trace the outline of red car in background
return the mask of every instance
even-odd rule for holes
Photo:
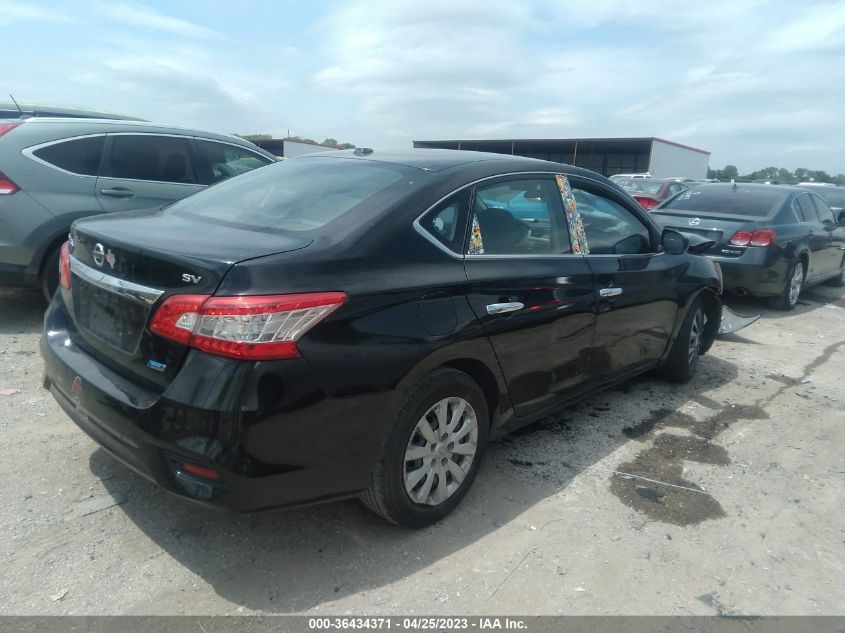
[[[616,183],[632,196],[645,210],[650,211],[665,200],[684,190],[690,186],[677,179],[637,178],[616,180]]]

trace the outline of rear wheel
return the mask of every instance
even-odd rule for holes
[[[441,369],[430,374],[407,393],[382,444],[370,487],[360,498],[368,508],[394,524],[412,528],[426,527],[443,518],[458,505],[470,487],[478,471],[486,445],[489,419],[486,400],[479,386],[463,372],[451,369]]]
[[[703,304],[698,298],[689,309],[675,341],[666,360],[657,370],[657,375],[668,381],[682,383],[688,382],[694,375],[703,344],[706,320]]]
[[[51,301],[59,284],[59,270],[60,246],[49,252],[44,262],[41,275],[41,288],[48,302]]]
[[[784,290],[778,295],[771,299],[771,306],[781,310],[792,310],[797,304],[803,285],[805,272],[804,261],[798,260],[795,264],[787,280]]]

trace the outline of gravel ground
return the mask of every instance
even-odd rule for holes
[[[675,387],[645,376],[532,426],[491,446],[473,490],[455,513],[436,526],[415,532],[392,528],[352,501],[258,515],[227,515],[199,509],[162,492],[115,461],[78,430],[40,386],[41,362],[37,349],[43,303],[39,292],[0,291],[0,517],[0,614],[237,614],[241,613],[472,614],[845,614],[845,525],[840,517],[845,483],[845,429],[841,390],[845,366],[845,301],[841,289],[811,288],[793,313],[772,312],[743,332],[720,339],[700,364],[698,376],[688,385]],[[124,502],[98,511],[105,494]]]

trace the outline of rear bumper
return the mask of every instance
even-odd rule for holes
[[[759,296],[774,296],[780,294],[784,289],[787,279],[789,262],[771,249],[757,248],[747,248],[740,257],[728,257],[708,256],[719,264],[723,272],[724,288],[726,292],[737,294],[751,294]]]
[[[44,384],[71,419],[109,453],[146,478],[171,493],[214,508],[237,511],[247,511],[283,507],[352,496],[367,488],[383,428],[374,422],[372,412],[386,410],[388,395],[365,395],[339,400],[324,395],[306,362],[299,360],[258,363],[245,363],[192,352],[174,381],[160,394],[132,382],[84,351],[69,335],[61,296],[56,296],[46,315],[41,350],[45,365]],[[193,476],[180,467],[184,462],[213,470],[221,476],[216,480]]]

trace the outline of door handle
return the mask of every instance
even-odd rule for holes
[[[524,308],[524,304],[520,302],[507,302],[503,303],[498,303],[490,304],[486,306],[487,313],[491,315],[517,311]]]
[[[622,294],[623,290],[617,287],[609,287],[600,289],[599,293],[601,297],[605,298],[618,296]]]
[[[129,198],[134,197],[135,194],[131,190],[126,188],[118,187],[119,188],[107,189],[103,189],[99,192],[103,195],[118,198]]]

